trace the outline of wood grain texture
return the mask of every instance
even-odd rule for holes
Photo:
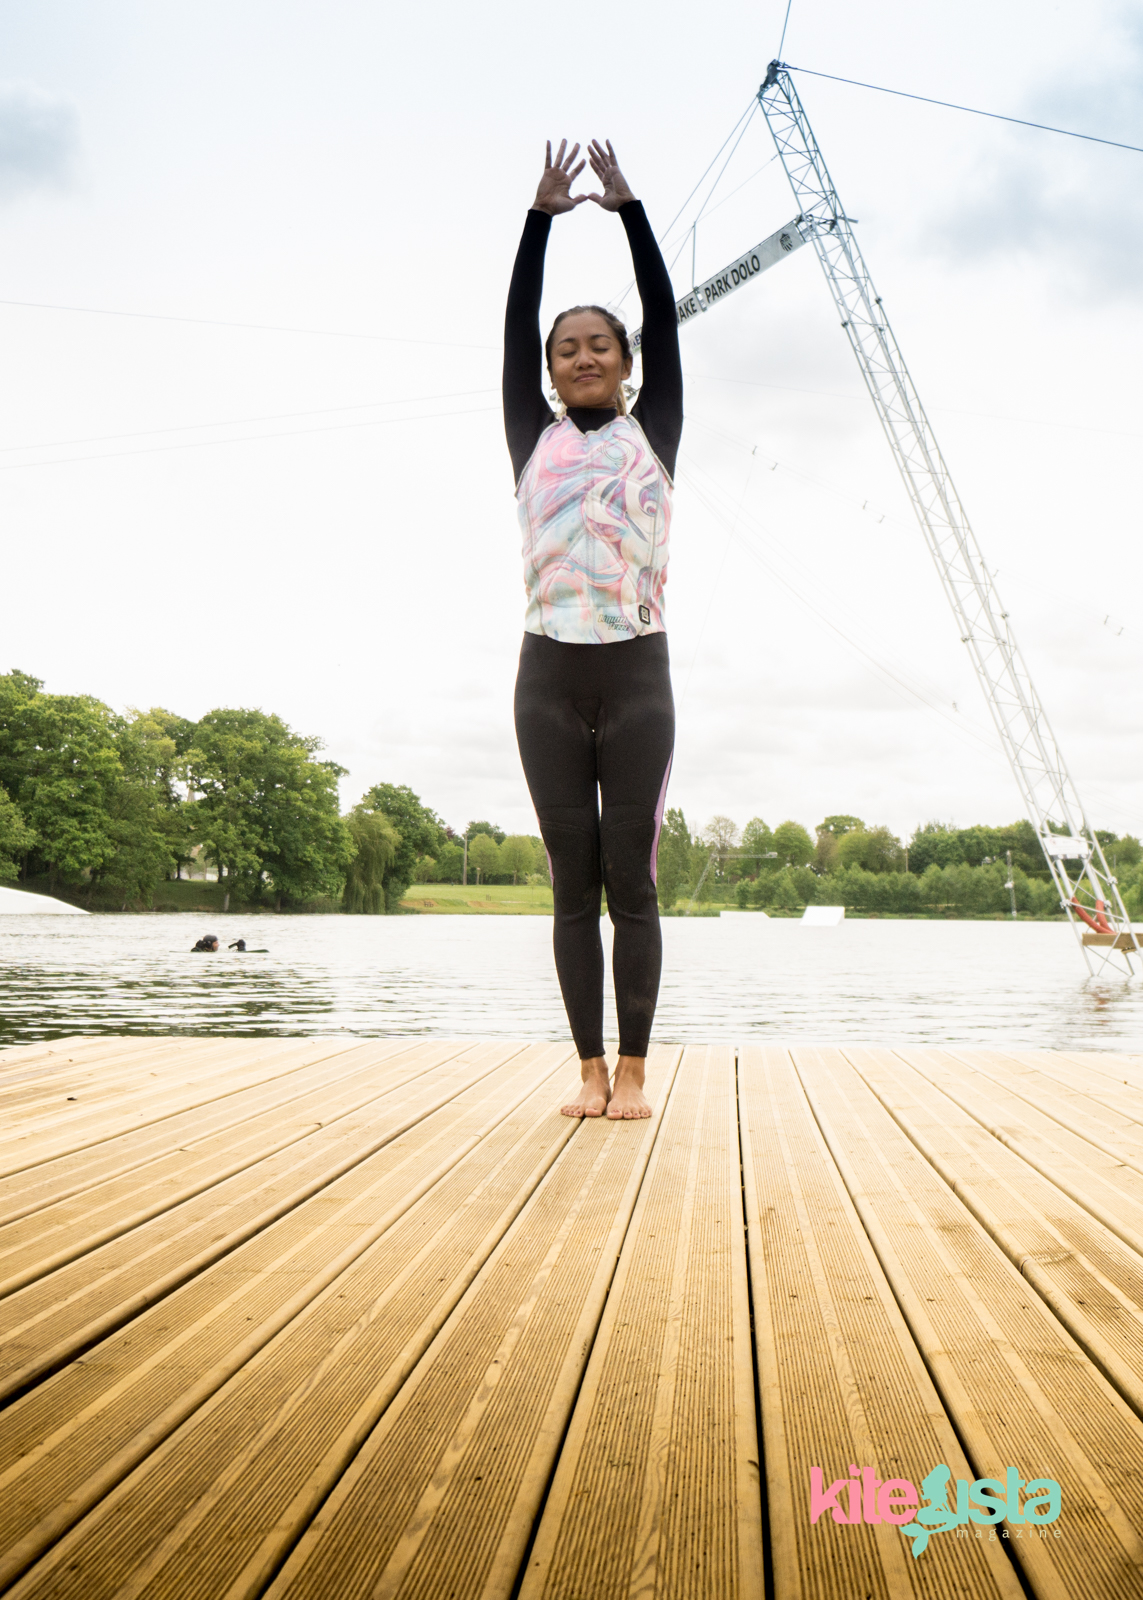
[[[568,1047],[517,1040],[74,1038],[0,1052],[0,1593],[33,1600],[715,1600],[1143,1600],[1143,1056],[1087,1052],[730,1045],[654,1046],[647,1068],[655,1115],[645,1122],[571,1121],[558,1112],[579,1072]],[[942,1462],[956,1479],[1051,1476],[1063,1486],[1063,1514],[1052,1528],[969,1526],[933,1534],[920,1557],[897,1526],[809,1513],[811,1468],[829,1484],[865,1467],[917,1483]]]

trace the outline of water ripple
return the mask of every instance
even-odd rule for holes
[[[0,917],[0,1043],[8,1045],[75,1034],[316,1035],[433,1035],[567,1039],[567,1027],[551,960],[551,921],[541,917],[301,917],[267,915],[210,919],[186,916]],[[772,1040],[1143,1050],[1143,981],[1089,980],[1069,928],[1054,924],[850,921],[835,929],[807,929],[796,922],[731,916],[664,922],[664,973],[655,1036],[662,1041]],[[192,955],[188,947],[208,928],[229,940],[242,936],[270,953]]]

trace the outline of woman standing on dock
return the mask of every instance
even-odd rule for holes
[[[583,1092],[562,1110],[569,1116],[649,1117],[651,1109],[643,1094],[645,1061],[659,986],[662,947],[655,886],[656,854],[673,748],[674,712],[661,598],[666,576],[672,481],[682,424],[682,379],[672,283],[644,212],[624,179],[610,144],[592,143],[587,156],[604,192],[572,197],[569,188],[586,165],[562,140],[554,162],[550,150],[516,257],[506,313],[503,404],[522,529],[527,609],[515,698],[515,720],[521,759],[552,869],[556,968],[582,1072]],[[573,210],[586,199],[619,214],[628,238],[643,308],[643,385],[629,414],[622,385],[632,371],[632,352],[624,324],[600,306],[577,306],[558,315],[542,350],[561,411],[553,414],[541,386],[540,306],[546,245],[553,217]],[[599,923],[603,887],[614,930],[613,967],[620,1053],[611,1081],[603,1046],[603,957]]]

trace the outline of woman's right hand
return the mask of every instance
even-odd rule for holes
[[[569,194],[571,185],[583,170],[587,162],[581,160],[577,166],[572,167],[580,147],[577,141],[565,158],[567,142],[565,138],[561,143],[553,164],[551,142],[547,140],[545,166],[532,208],[553,216],[570,211],[587,199],[587,194],[573,197]]]

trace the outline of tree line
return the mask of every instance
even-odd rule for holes
[[[978,825],[964,829],[932,820],[917,827],[906,843],[883,825],[870,825],[848,813],[828,816],[812,832],[792,820],[771,828],[758,816],[741,829],[728,816],[716,816],[702,829],[693,833],[681,809],[667,811],[658,852],[658,893],[662,910],[711,901],[751,908],[793,912],[811,904],[838,904],[857,912],[906,915],[1011,915],[1051,916],[1061,914],[1060,902],[1034,828],[1026,818],[1002,828]],[[1111,870],[1118,877],[1128,911],[1143,916],[1143,844],[1134,836],[1096,830]]]
[[[394,912],[414,879],[461,882],[467,871],[471,882],[513,882],[546,877],[546,858],[537,836],[509,836],[489,822],[474,822],[459,836],[407,786],[378,783],[345,816],[339,811],[338,784],[346,769],[321,757],[321,739],[296,733],[279,717],[252,708],[217,708],[195,722],[161,708],[117,713],[93,696],[45,694],[42,682],[18,670],[0,675],[0,879],[127,907],[148,907],[159,885],[204,864],[216,871],[224,903],[285,909],[331,901],[352,912]]]
[[[474,821],[458,834],[405,784],[377,783],[347,814],[341,814],[337,786],[346,769],[321,757],[322,743],[261,710],[221,707],[194,722],[161,708],[117,713],[94,697],[46,694],[38,679],[16,670],[0,676],[0,878],[127,909],[149,907],[160,884],[206,864],[216,872],[224,904],[290,909],[318,905],[358,913],[396,913],[412,882],[550,883],[544,847],[537,835],[509,835],[490,821]],[[658,850],[658,894],[663,910],[708,901],[784,911],[815,903],[845,904],[850,910],[904,914],[997,914],[1016,909],[1031,916],[1059,914],[1057,898],[1034,829],[1026,819],[1001,828],[922,823],[905,843],[886,828],[847,814],[828,816],[812,831],[788,820],[773,828],[755,816],[742,829],[721,814],[693,833],[681,808],[667,811]],[[1143,847],[1135,836],[1098,833],[1132,914],[1143,914]]]

